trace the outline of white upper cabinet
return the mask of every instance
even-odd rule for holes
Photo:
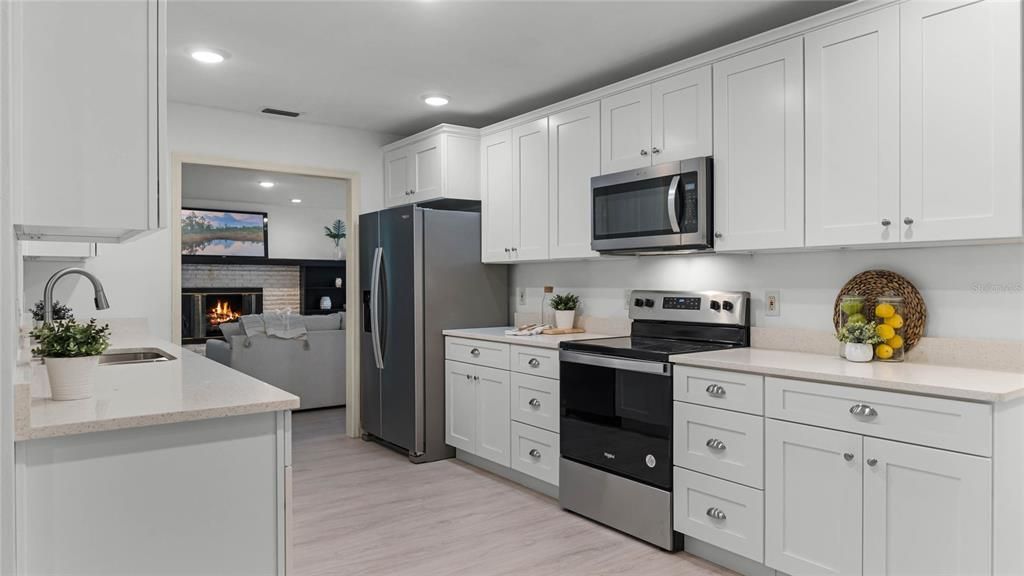
[[[714,65],[715,244],[718,251],[725,251],[790,248],[803,246],[804,222],[804,203],[803,38],[795,38],[731,58]]]
[[[593,102],[549,117],[548,121],[549,141],[549,209],[550,258],[579,258],[594,257],[599,254],[591,250],[591,198],[590,179],[600,174],[600,102]]]
[[[711,66],[705,66],[605,98],[601,102],[601,173],[605,174],[712,154],[712,93]]]
[[[385,206],[389,207],[444,198],[449,199],[480,200],[479,143],[478,129],[442,124],[431,129],[384,147],[384,174]]]
[[[652,86],[652,139],[651,156],[654,164],[712,155],[712,75],[710,66],[706,66],[656,82]]]
[[[896,576],[910,574],[949,575],[992,574],[992,463],[990,459],[872,438],[864,438],[864,498],[863,574]]]
[[[612,173],[651,165],[651,85],[645,85],[602,99],[601,104],[601,170],[603,174]]]
[[[512,167],[512,130],[505,130],[482,138],[480,144],[481,172],[481,248],[482,262],[486,263],[511,262],[511,249],[515,241],[515,223],[513,218]]]
[[[901,145],[902,155],[901,224],[903,241],[930,241],[1013,237],[1022,235],[1021,52],[1021,2],[998,0],[959,2],[915,0],[901,5]]]
[[[548,214],[549,210],[548,177],[548,118],[541,119],[512,128],[512,192],[514,208],[511,215],[515,223],[515,240],[512,246],[512,260],[542,260],[548,258]]]
[[[166,4],[163,0],[129,2],[73,1],[9,3],[12,27],[3,39],[12,54],[11,89],[13,154],[11,175],[15,201],[14,224],[20,239],[119,242],[167,224],[167,214],[160,214],[160,178],[165,172],[165,96]]]
[[[806,245],[817,246],[895,243],[900,239],[899,90],[899,8],[894,6],[815,31],[805,36],[806,131]]]

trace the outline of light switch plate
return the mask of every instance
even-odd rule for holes
[[[781,304],[780,297],[780,291],[776,290],[770,290],[765,292],[765,316],[780,316],[780,308]]]

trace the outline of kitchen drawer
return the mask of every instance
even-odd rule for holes
[[[513,372],[511,376],[511,388],[510,419],[553,432],[558,433],[559,429],[560,408],[559,399],[559,381],[548,378],[527,375]]]
[[[859,434],[986,456],[992,456],[992,408],[987,404],[885,391],[769,377],[765,378],[765,401],[766,415],[773,418],[847,431]]]
[[[554,379],[559,379],[559,351],[555,349],[549,349],[516,345],[511,345],[511,371]]]
[[[682,401],[753,414],[763,414],[763,403],[764,377],[759,375],[690,367],[677,364],[674,368],[674,400]]]
[[[764,421],[763,417],[680,402],[674,402],[674,425],[673,460],[675,465],[756,488],[763,488],[764,435]]]
[[[491,367],[504,370],[509,370],[509,345],[501,343],[452,337],[446,337],[445,346],[445,358],[451,360]]]
[[[676,467],[674,471],[673,515],[674,530],[756,561],[763,562],[764,550],[764,493],[758,490],[695,472]]]
[[[544,430],[517,422],[511,422],[512,444],[511,468],[556,486],[558,485],[558,476],[560,451],[559,434]]]

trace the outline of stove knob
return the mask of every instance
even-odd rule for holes
[[[722,302],[722,309],[725,311],[732,311],[734,307],[733,303],[732,302],[727,300]]]
[[[647,307],[654,307],[655,303],[656,302],[652,299],[645,299],[643,304]]]
[[[636,307],[643,307],[644,305],[644,300],[640,298],[636,298],[635,300],[634,298],[633,305]]]
[[[712,310],[719,311],[721,307],[721,304],[717,301],[712,300],[709,305]]]

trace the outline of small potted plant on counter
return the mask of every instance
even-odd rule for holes
[[[557,294],[551,298],[550,305],[555,311],[556,328],[561,329],[573,328],[574,320],[576,311],[579,305],[579,297],[571,293]]]
[[[875,322],[849,322],[840,329],[836,336],[839,341],[844,343],[845,356],[847,360],[855,362],[870,362],[874,355],[874,345],[884,341],[877,333],[877,327]]]
[[[52,400],[76,400],[92,397],[94,388],[93,373],[98,364],[99,356],[109,347],[109,325],[98,326],[94,318],[86,324],[79,324],[73,318],[43,325],[31,333],[39,345],[32,353],[43,358],[46,365]]]

